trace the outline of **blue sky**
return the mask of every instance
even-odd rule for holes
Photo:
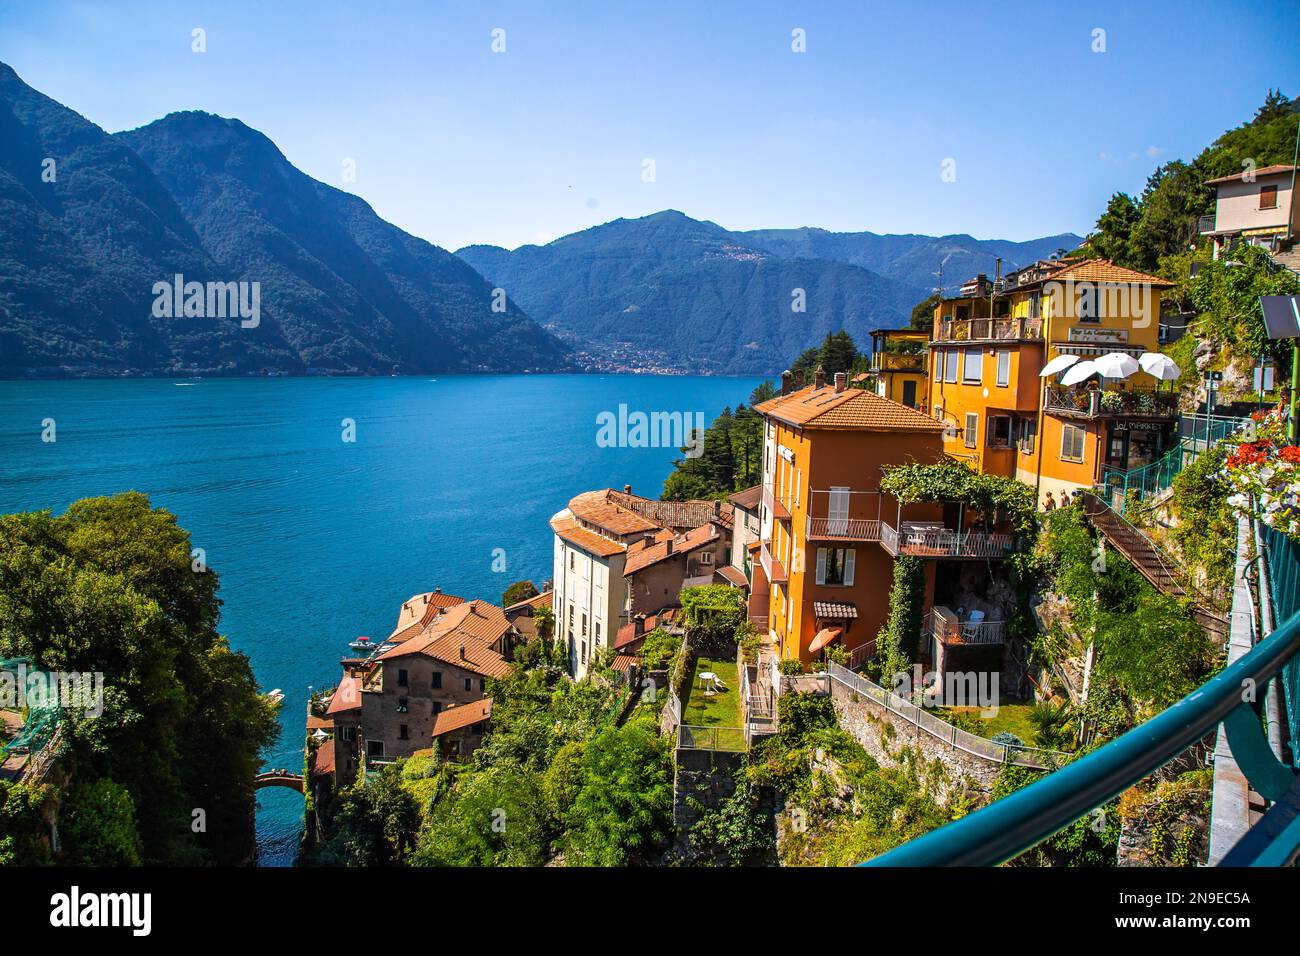
[[[1020,239],[1090,228],[1113,190],[1138,191],[1158,161],[1190,157],[1223,130],[1251,116],[1270,85],[1300,94],[1300,4],[1287,3],[1076,3],[704,3],[276,2],[0,2],[0,55],[25,81],[111,131],[139,126],[174,110],[199,109],[236,117],[269,135],[294,164],[316,178],[360,194],[387,220],[452,250],[473,241],[513,246],[547,240],[605,221],[671,208],[736,229],[797,226]],[[193,28],[206,30],[207,53],[191,52]],[[791,30],[806,30],[806,53],[791,51]],[[490,49],[494,28],[505,29],[505,53]],[[1096,28],[1105,30],[1105,53],[1091,51]],[[941,180],[944,160],[955,160],[955,182]],[[344,160],[355,160],[356,182],[343,181]],[[645,159],[654,159],[655,182],[642,181]]]

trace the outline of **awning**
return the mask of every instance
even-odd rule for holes
[[[859,616],[856,607],[853,603],[838,602],[814,601],[814,612],[816,617],[822,619],[855,619]]]
[[[810,653],[815,653],[827,646],[840,637],[843,631],[841,627],[836,626],[822,629],[814,638],[809,648]]]

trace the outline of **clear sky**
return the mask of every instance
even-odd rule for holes
[[[32,85],[112,132],[143,125],[173,110],[200,109],[235,117],[264,132],[305,173],[363,196],[385,218],[441,246],[540,242],[611,219],[671,208],[736,229],[800,226],[1018,239],[1090,228],[1113,190],[1139,191],[1156,162],[1190,157],[1223,130],[1250,117],[1270,86],[1300,94],[1300,3],[912,2],[517,2],[242,2],[79,2],[0,0],[0,57]],[[191,31],[206,30],[206,53],[192,53]],[[806,31],[806,53],[791,50],[794,29]],[[492,30],[505,30],[505,52],[492,51]],[[1104,30],[1105,52],[1093,52],[1095,29]],[[356,181],[343,181],[345,160],[355,161]],[[942,181],[947,159],[955,160],[955,182]],[[654,160],[654,182],[643,181],[644,160]]]

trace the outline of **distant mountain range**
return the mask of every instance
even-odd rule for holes
[[[689,371],[716,374],[770,374],[831,331],[845,328],[864,346],[869,329],[906,323],[912,307],[929,293],[941,261],[947,286],[991,269],[1001,255],[1008,269],[1078,244],[1069,234],[1020,243],[800,229],[737,232],[669,210],[635,220],[620,219],[538,246],[515,249],[476,245],[452,254],[385,222],[361,199],[308,177],[290,163],[268,138],[238,121],[200,112],[175,113],[142,128],[112,135],[24,83],[9,66],[0,67],[0,378],[51,375],[328,374],[555,371],[573,369]],[[251,300],[257,307],[254,321],[234,311]]]
[[[1002,256],[1007,270],[1079,245],[1080,237],[1068,234],[1019,243],[968,237],[882,236],[870,233],[833,233],[815,228],[737,232],[669,210],[638,219],[620,219],[561,238],[542,246],[528,245],[512,251],[489,245],[467,246],[456,253],[512,296],[532,316],[576,349],[583,364],[616,370],[655,368],[726,374],[769,374],[780,370],[804,349],[843,327],[865,349],[870,329],[907,324],[912,307],[931,293],[936,281],[931,274],[944,262],[945,285],[955,286],[982,271],[993,274],[996,256]]]
[[[380,219],[364,201],[304,175],[266,137],[237,121],[200,113],[176,113],[140,129],[113,136],[23,83],[10,67],[0,63],[0,259],[0,375],[93,374],[403,373],[556,370],[571,367],[566,349],[459,258]],[[257,283],[258,320],[202,315],[159,316],[157,283],[172,283],[179,273],[185,283],[203,283],[198,300],[211,307],[207,283]]]

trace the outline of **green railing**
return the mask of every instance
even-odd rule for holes
[[[1198,457],[1208,446],[1233,434],[1240,426],[1241,420],[1236,418],[1222,418],[1205,421],[1193,436],[1182,438],[1176,446],[1156,461],[1145,466],[1127,471],[1108,466],[1103,468],[1101,478],[1095,490],[1096,495],[1117,511],[1123,511],[1133,502],[1157,495],[1171,487],[1175,477]]]
[[[1294,615],[1259,644],[1169,709],[1085,757],[974,813],[867,862],[868,866],[992,866],[1010,860],[1118,796],[1224,724],[1234,758],[1254,789],[1291,816],[1266,827],[1267,815],[1246,837],[1258,831],[1248,860],[1230,852],[1225,865],[1280,865],[1293,861],[1300,846],[1300,822],[1296,818],[1296,796],[1300,791],[1295,768],[1282,764],[1272,753],[1247,690],[1264,687],[1268,680],[1289,668],[1293,674],[1300,651],[1300,615]]]
[[[1274,620],[1288,620],[1300,613],[1300,543],[1261,523],[1261,535],[1265,559],[1267,565]],[[1284,666],[1280,675],[1284,696],[1292,753],[1300,746],[1300,655],[1296,655]]]

